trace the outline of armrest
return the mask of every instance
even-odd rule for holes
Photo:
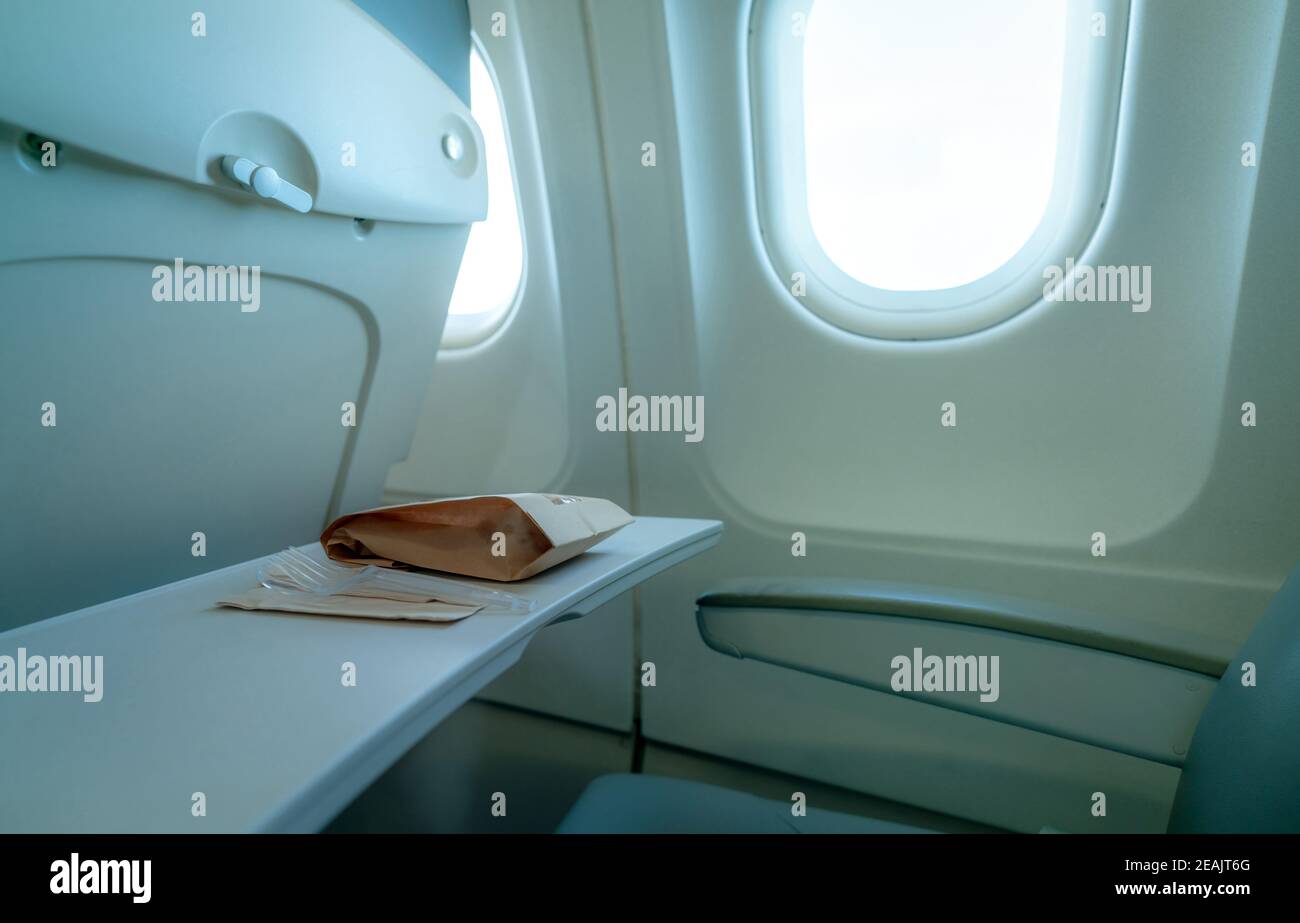
[[[697,623],[704,642],[719,652],[899,696],[1170,765],[1181,765],[1197,722],[1225,664],[1224,653],[1193,636],[1169,638],[1119,620],[1012,599],[940,588],[850,580],[793,578],[757,578],[724,584],[698,598]],[[947,680],[924,676],[936,662]]]
[[[838,578],[767,577],[738,579],[722,583],[699,597],[696,604],[713,608],[794,609],[892,616],[939,621],[1009,632],[1142,659],[1219,678],[1237,652],[1224,642],[1187,632],[1150,626],[1094,612],[1057,607],[1033,601],[936,586]]]

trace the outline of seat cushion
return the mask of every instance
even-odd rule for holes
[[[1300,567],[1298,563],[1225,673],[1203,713],[1192,738],[1171,809],[1168,829],[1169,833],[1300,833],[1300,711],[1296,706],[1300,698]]]
[[[793,817],[790,803],[763,799],[749,794],[707,784],[659,776],[636,774],[614,774],[600,777],[589,784],[556,832],[561,833],[654,833],[671,834],[706,833],[773,834],[806,833],[928,833],[933,831],[879,820],[810,808],[805,817]]]

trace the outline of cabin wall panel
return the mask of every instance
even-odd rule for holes
[[[726,577],[783,574],[875,578],[1006,593],[1200,633],[1234,648],[1243,640],[1300,552],[1300,497],[1294,479],[1300,369],[1276,341],[1295,326],[1296,262],[1276,254],[1276,234],[1294,234],[1294,95],[1281,80],[1300,54],[1294,18],[1284,35],[1285,4],[1134,3],[1114,181],[1104,218],[1082,261],[1152,266],[1153,305],[1146,315],[1112,304],[1039,304],[983,334],[932,343],[882,343],[840,331],[801,309],[766,265],[754,208],[745,89],[747,3],[588,4],[612,200],[631,392],[705,397],[704,441],[688,444],[679,433],[644,433],[634,439],[637,507],[648,514],[720,517],[727,525],[721,547],[640,590],[640,657],[656,664],[657,686],[639,690],[646,737],[1022,830],[1049,813],[1064,830],[1088,827],[1085,788],[1126,792],[1107,829],[1161,829],[1177,770],[1097,750],[1065,752],[1060,741],[711,652],[700,640],[692,611],[695,595]],[[1268,410],[1268,424],[1242,428],[1239,405],[1247,399]],[[1262,137],[1260,168],[1240,165],[1241,144]],[[958,402],[958,428],[939,427],[939,404]],[[952,778],[969,774],[979,789],[954,799]],[[1090,555],[1092,532],[1107,531],[1108,556]],[[791,556],[793,532],[807,533],[808,556]],[[656,142],[657,164],[641,165],[644,141]]]

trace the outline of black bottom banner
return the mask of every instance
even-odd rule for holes
[[[925,909],[1025,907],[1062,908],[1099,903],[1183,907],[1194,902],[1225,909],[1252,898],[1288,899],[1294,891],[1297,837],[995,836],[756,837],[324,836],[0,836],[0,874],[7,911],[36,904],[79,904],[81,908],[257,909],[278,906],[306,909],[382,908],[395,901],[429,901],[460,914],[514,900],[544,913],[589,901],[609,909],[611,898],[633,913],[638,903],[681,899],[734,906],[788,897],[792,902],[850,898],[865,910],[904,904]]]

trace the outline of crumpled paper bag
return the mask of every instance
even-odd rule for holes
[[[632,517],[616,504],[604,499],[531,493],[458,498],[379,508],[342,516],[327,527],[319,540],[331,559],[345,563],[393,567],[408,566],[501,581],[522,580],[575,557],[632,522]]]

